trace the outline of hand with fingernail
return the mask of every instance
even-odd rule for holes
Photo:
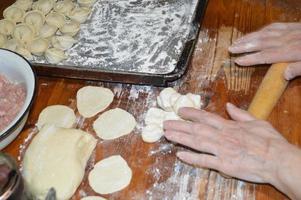
[[[301,75],[301,23],[276,23],[269,25],[256,32],[252,33],[246,35],[234,42],[230,48],[229,46],[229,51],[234,54],[249,53],[249,54],[240,57],[235,60],[236,63],[242,66],[248,66],[262,64],[270,64],[283,62],[290,63],[287,69],[284,74],[285,80],[290,80],[296,77]]]
[[[299,188],[301,184],[301,150],[291,144],[276,130],[266,121],[257,120],[246,111],[240,109],[229,103],[227,105],[227,112],[233,120],[227,120],[217,115],[205,111],[192,108],[181,108],[178,114],[187,121],[164,121],[165,137],[169,140],[191,148],[195,150],[194,152],[188,150],[177,152],[177,157],[186,162],[195,166],[217,170],[227,175],[248,181],[259,183],[268,183],[273,185],[292,199],[301,199],[301,191]]]

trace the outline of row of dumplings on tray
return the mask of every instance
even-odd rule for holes
[[[15,3],[5,9],[3,13],[4,19],[0,20],[0,48],[4,48],[18,53],[30,60],[33,60],[33,55],[38,56],[42,56],[44,55],[48,62],[51,63],[56,64],[67,58],[65,51],[73,46],[78,41],[73,37],[80,31],[80,24],[85,22],[91,13],[91,8],[96,0],[79,0],[75,1],[71,0],[39,0],[35,1],[31,0],[17,0]]]

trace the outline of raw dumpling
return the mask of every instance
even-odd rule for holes
[[[7,36],[3,34],[0,33],[0,48],[2,48],[6,42],[7,40]]]
[[[80,29],[80,24],[78,22],[71,20],[71,21],[65,24],[60,28],[60,32],[67,35],[74,36],[77,34]]]
[[[18,7],[14,6],[10,6],[6,8],[3,12],[3,16],[4,18],[9,20],[15,23],[22,22],[23,17],[25,13],[25,11]]]
[[[55,34],[58,29],[56,26],[50,25],[46,23],[42,26],[42,27],[40,31],[40,37],[44,38],[48,38],[47,39],[51,37]]]
[[[0,21],[0,33],[7,36],[12,34],[14,30],[15,26],[15,24],[9,20],[3,19],[1,20]]]
[[[32,6],[33,1],[31,0],[18,0],[12,5],[19,8],[25,11],[30,10]]]
[[[43,13],[41,11],[35,10],[36,11],[31,11],[26,13],[24,17],[24,22],[29,25],[33,27],[34,27],[35,31],[35,35],[37,35],[40,31],[40,30],[45,22],[45,17]]]
[[[77,7],[75,8],[74,8],[68,16],[71,19],[76,21],[80,23],[82,23],[86,21],[91,11],[90,8],[82,7]]]
[[[56,64],[60,62],[65,59],[67,59],[67,57],[64,52],[63,50],[55,48],[51,48],[46,50],[45,55],[46,58],[49,63]]]
[[[93,4],[97,1],[95,0],[78,0],[78,4],[83,7],[89,7],[93,6]]]
[[[77,41],[78,40],[76,40],[70,36],[68,35],[65,35],[61,36],[53,36],[51,40],[52,44],[53,47],[64,50],[70,49]]]
[[[16,51],[17,47],[21,45],[16,39],[10,39],[6,41],[3,47],[4,48],[12,51]]]
[[[13,38],[14,38],[24,45],[27,46],[29,44],[30,44],[34,37],[34,32],[32,28],[28,25],[24,23],[20,24],[18,24],[15,28],[13,34]]]
[[[60,1],[55,4],[54,9],[57,12],[61,13],[65,15],[67,15],[74,9],[75,5],[71,0],[63,0],[65,1]]]
[[[33,57],[29,50],[22,46],[17,46],[16,50],[14,51],[25,57],[26,59],[31,60],[33,59]]]
[[[31,43],[29,47],[31,53],[38,56],[42,56],[44,52],[48,49],[49,45],[49,43],[47,39],[41,38],[36,38],[38,39],[34,39]]]
[[[37,2],[33,3],[32,7],[33,7],[34,10],[38,10],[42,12],[45,15],[49,13],[53,8],[55,3],[53,0],[38,0]]]
[[[63,14],[56,12],[52,12],[50,13],[46,16],[46,20],[47,24],[55,26],[58,28],[62,27],[65,23],[65,16]]]

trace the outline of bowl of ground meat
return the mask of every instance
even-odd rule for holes
[[[23,57],[18,54],[8,50],[0,48],[0,149],[2,149],[12,142],[22,130],[27,120],[30,109],[34,99],[36,86],[36,77],[33,69],[30,63]]]

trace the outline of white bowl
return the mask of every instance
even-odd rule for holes
[[[18,54],[14,52],[4,49],[0,49],[0,73],[6,76],[10,81],[24,84],[26,89],[26,97],[23,106],[18,114],[15,118],[5,129],[0,132],[0,149],[2,149],[12,142],[16,138],[23,128],[27,120],[29,111],[34,99],[36,87],[36,78],[35,73],[31,65],[25,58]]]

